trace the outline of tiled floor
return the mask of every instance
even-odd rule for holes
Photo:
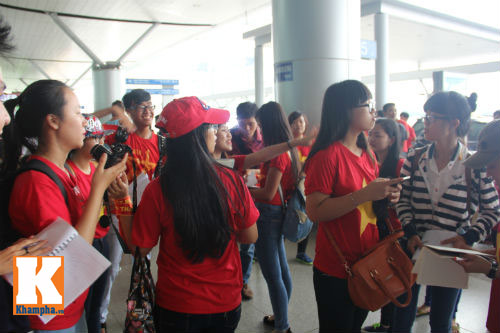
[[[318,332],[317,312],[312,281],[312,267],[295,262],[296,244],[287,242],[286,246],[293,283],[293,290],[289,308],[289,320],[293,333]],[[461,327],[461,332],[467,333],[471,332],[478,333],[487,332],[485,325],[488,307],[491,280],[481,275],[471,276],[469,289],[463,291],[461,301],[458,308],[457,321]],[[242,314],[237,333],[271,332],[269,328],[263,326],[262,321],[263,316],[272,313],[266,283],[260,271],[259,263],[253,265],[253,270],[249,284],[254,292],[254,299],[243,303]],[[109,332],[117,333],[123,330],[125,310],[125,300],[129,287],[131,263],[130,257],[123,257],[122,264],[122,269],[113,287],[111,305],[107,323]],[[429,332],[428,317],[417,318],[414,327],[414,332]],[[379,312],[369,313],[365,325],[370,325],[379,321],[380,316]],[[315,244],[313,236],[309,243],[307,251],[309,255],[313,257]],[[153,275],[156,279],[156,251],[153,251]],[[419,304],[423,303],[424,293],[422,287]]]

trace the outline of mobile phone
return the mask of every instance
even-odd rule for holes
[[[403,182],[411,179],[411,176],[405,176],[407,177],[402,177],[402,181],[400,182]]]
[[[390,186],[397,187],[397,184],[400,184],[405,181],[410,180],[411,176],[405,176],[407,177],[402,177],[402,180],[395,184],[394,184]]]

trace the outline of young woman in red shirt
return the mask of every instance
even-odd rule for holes
[[[71,150],[82,147],[85,135],[85,123],[77,97],[64,83],[53,80],[40,80],[29,85],[13,103],[9,104],[9,113],[14,114],[14,107],[18,108],[14,118],[11,135],[4,136],[7,150],[5,165],[12,175],[18,163],[22,146],[27,147],[32,154],[29,158],[40,160],[52,169],[62,182],[68,195],[67,204],[57,184],[43,173],[33,170],[21,173],[15,180],[10,199],[9,212],[14,228],[25,236],[36,234],[54,221],[59,217],[71,224],[90,245],[94,238],[104,192],[110,184],[125,168],[126,156],[119,164],[104,170],[106,156],[102,157],[92,179],[91,189],[84,208],[80,205],[82,198],[75,178],[64,167],[68,155]],[[42,332],[54,330],[71,333],[76,331],[76,326],[82,317],[87,291],[65,308],[65,315],[60,315],[45,324],[36,316],[30,316],[31,325],[35,332]]]
[[[72,151],[65,166],[76,179],[82,198],[81,207],[84,208],[91,189],[92,179],[96,169],[94,159],[91,153],[92,148],[98,144],[104,144],[104,140],[105,132],[100,121],[97,117],[90,115],[84,115],[86,121],[84,145],[79,149]],[[87,324],[88,333],[101,333],[101,313],[100,309],[105,297],[105,291],[107,280],[107,270],[95,281],[89,289],[89,293],[85,302],[85,312]],[[98,223],[92,243],[93,247],[109,260],[109,245],[105,238],[110,228],[109,226],[105,227]],[[110,188],[108,188],[108,195],[110,195]]]
[[[399,176],[404,160],[400,158],[400,151],[399,128],[397,124],[393,119],[385,118],[378,118],[373,129],[369,133],[369,143],[371,148],[377,157],[379,169],[379,176],[392,179]],[[389,233],[386,223],[386,219],[388,218],[394,230],[401,229],[401,224],[397,217],[397,213],[386,198],[385,199],[373,202],[373,209],[377,219],[377,225],[380,239],[385,238]],[[381,309],[381,317],[380,322],[363,328],[365,332],[390,332],[394,308],[394,303],[389,303]]]
[[[319,224],[314,265],[314,285],[318,310],[320,332],[359,332],[368,312],[354,305],[348,293],[345,267],[326,235],[326,228],[330,232],[350,265],[356,262],[364,252],[375,245],[379,240],[376,219],[371,202],[387,198],[391,201],[396,201],[399,197],[400,187],[393,187],[400,179],[391,180],[378,178],[379,169],[375,158],[369,148],[364,132],[372,129],[375,122],[375,110],[371,103],[372,95],[366,86],[358,81],[348,80],[331,85],[325,92],[319,133],[306,164],[306,209],[311,220]]]
[[[307,129],[308,123],[307,119],[304,114],[298,111],[293,111],[288,117],[288,121],[290,125],[292,132],[293,136],[295,139],[304,137],[305,133]],[[297,249],[296,260],[301,263],[308,265],[312,265],[313,261],[306,253],[306,250],[309,236],[297,244]],[[309,145],[307,146],[298,146],[297,149],[299,157],[300,162],[303,163],[305,162],[311,150],[311,146]]]
[[[233,170],[243,173],[252,166],[259,165],[276,157],[290,150],[290,147],[310,147],[312,141],[314,140],[315,136],[313,135],[305,137],[295,138],[289,142],[285,142],[265,147],[256,152],[246,155],[228,155],[232,150],[232,136],[230,131],[226,124],[223,124],[218,127],[216,136],[217,138],[213,156],[216,160],[225,159],[233,159],[234,161]]]
[[[158,276],[156,287],[156,299],[155,320],[158,332],[234,332],[239,322],[241,311],[242,268],[237,243],[254,243],[258,237],[255,223],[259,214],[243,181],[234,171],[219,164],[212,158],[216,140],[214,124],[227,123],[229,111],[210,108],[195,97],[184,97],[170,102],[162,112],[163,124],[167,137],[166,152],[167,160],[160,177],[156,178],[147,186],[135,215],[132,230],[132,242],[139,247],[141,254],[145,255],[160,241],[158,260]]]
[[[299,162],[296,147],[283,154],[262,165],[260,172],[260,189],[250,189],[261,215],[257,223],[260,236],[256,243],[256,250],[262,272],[267,283],[274,315],[264,317],[264,323],[274,326],[274,332],[285,332],[290,331],[288,320],[288,303],[291,296],[292,282],[288,266],[282,233],[283,215],[282,199],[286,201],[293,190],[299,174]],[[257,112],[256,117],[261,127],[265,146],[288,142],[292,139],[291,131],[287,120],[281,106],[275,102],[269,102],[261,107]],[[279,186],[280,186],[284,197],[280,199]]]

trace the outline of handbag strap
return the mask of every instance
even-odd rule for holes
[[[402,268],[393,261],[395,260],[388,260],[389,264],[393,267],[395,273],[399,278],[402,282],[406,290],[407,296],[407,300],[403,303],[399,302],[395,296],[389,290],[384,282],[380,280],[376,273],[369,273],[374,281],[388,298],[390,299],[392,303],[399,307],[404,307],[408,306],[411,301],[412,297],[412,286],[411,281],[408,280],[406,275]]]
[[[345,257],[340,249],[333,236],[329,229],[325,225],[324,229],[328,239],[335,250],[337,254],[341,260],[348,275],[352,275],[351,269],[345,258]],[[394,234],[395,232],[389,220],[390,219],[386,217],[385,222],[390,232],[390,234]]]
[[[346,272],[349,276],[352,276],[352,272],[350,267],[347,262],[342,252],[335,241],[329,229],[325,225],[324,229],[327,236],[327,237],[337,253],[343,264]]]

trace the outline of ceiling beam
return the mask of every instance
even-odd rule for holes
[[[48,79],[52,79],[51,78],[46,71],[41,68],[36,62],[30,59],[29,62],[30,60],[30,62],[33,66],[34,67],[42,74]]]
[[[72,88],[87,74],[93,67],[92,65],[89,67],[76,79],[75,80],[70,86],[70,88]]]
[[[443,13],[424,8],[400,1],[392,0],[362,0],[361,17],[378,13],[385,13],[389,15],[403,20],[410,21],[438,28],[468,35],[486,40],[500,43],[500,29],[459,18]]]
[[[67,36],[81,48],[94,62],[100,66],[103,66],[104,64],[96,54],[92,52],[88,46],[58,17],[57,13],[52,12],[48,13],[48,14],[59,27],[65,32]]]
[[[428,69],[406,72],[394,73],[390,74],[390,81],[397,81],[418,80],[428,78],[432,78],[432,73],[438,71],[442,71],[456,73],[470,74],[474,74],[496,72],[500,71],[500,61],[492,62],[477,64],[448,67]],[[367,84],[371,84],[375,83],[375,76],[373,75],[362,77],[362,81]]]
[[[160,23],[155,22],[126,50],[117,60],[116,62],[120,63],[122,61],[146,38],[159,24]]]

